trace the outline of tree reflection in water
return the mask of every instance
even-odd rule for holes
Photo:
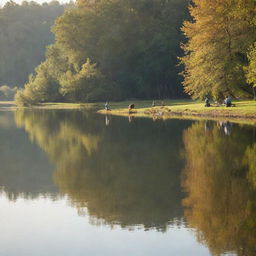
[[[9,200],[14,201],[20,198],[30,199],[35,199],[41,196],[51,197],[53,200],[57,195],[57,189],[52,180],[52,172],[53,166],[48,163],[46,154],[35,145],[30,143],[26,134],[22,129],[17,129],[13,117],[13,113],[9,111],[0,111],[0,187],[1,195],[3,192]]]
[[[237,125],[232,126],[232,132],[225,130],[226,125],[213,123],[197,122],[185,131],[183,136],[185,149],[183,153],[185,158],[186,165],[183,174],[183,187],[187,194],[186,198],[182,201],[185,208],[185,216],[189,225],[196,230],[198,240],[208,246],[214,255],[219,255],[226,252],[233,252],[239,255],[255,255],[256,251],[256,173],[255,166],[256,146],[252,127],[240,127]]]
[[[16,112],[16,121],[19,126],[24,126],[32,141],[36,142],[47,154],[49,158],[56,168],[54,172],[54,181],[62,193],[68,195],[71,205],[76,207],[81,214],[87,210],[93,221],[112,225],[117,223],[124,227],[131,227],[135,225],[143,225],[145,229],[154,228],[164,231],[171,222],[179,223],[182,217],[182,208],[181,204],[182,196],[180,185],[180,171],[182,167],[182,163],[179,150],[182,145],[182,131],[192,123],[188,121],[183,122],[176,120],[171,121],[168,126],[165,122],[153,122],[147,119],[128,123],[126,118],[111,118],[111,125],[106,125],[106,117],[92,114],[87,111],[68,111],[26,110]]]
[[[256,233],[256,176],[255,157],[256,153],[255,132],[251,126],[243,126],[224,122],[197,122],[173,120],[164,122],[157,120],[153,121],[148,119],[134,120],[130,123],[124,118],[111,117],[106,126],[106,116],[94,115],[87,111],[63,110],[18,110],[16,114],[16,124],[26,130],[31,140],[37,144],[47,155],[54,167],[53,178],[56,185],[62,194],[67,196],[71,205],[77,208],[80,214],[88,213],[93,223],[113,225],[118,224],[125,228],[130,228],[140,225],[146,229],[155,228],[164,232],[171,223],[179,224],[183,217],[183,206],[187,225],[195,230],[199,241],[208,246],[214,255],[230,252],[240,255],[255,255]],[[182,187],[186,194],[182,193],[180,185],[180,176],[182,168]],[[182,148],[184,161],[180,157],[180,152]],[[0,173],[0,179],[5,180]],[[46,194],[49,189],[45,187]]]

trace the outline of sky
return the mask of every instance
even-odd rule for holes
[[[50,2],[53,0],[34,0],[32,1],[42,4],[40,3],[46,2]],[[2,6],[7,2],[10,0],[0,0],[0,6]],[[23,2],[25,0],[13,0],[14,2],[19,3],[19,4]],[[68,0],[57,0],[61,3],[68,2],[71,2]],[[32,0],[28,0],[26,1],[30,1]]]

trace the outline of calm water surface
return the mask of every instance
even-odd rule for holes
[[[256,255],[256,130],[254,126],[229,123],[208,121],[132,119],[97,115],[84,110],[20,110],[16,112],[0,112],[0,224],[1,230],[0,255],[38,256],[93,255],[178,255]]]

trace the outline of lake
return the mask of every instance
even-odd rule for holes
[[[158,120],[97,115],[93,111],[79,110],[28,110],[0,111],[0,208],[0,225],[2,233],[0,241],[0,255],[38,256],[93,255],[164,255],[256,255],[256,129],[254,125],[237,124],[224,121]]]

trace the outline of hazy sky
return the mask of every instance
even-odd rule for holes
[[[32,0],[39,3],[47,2],[51,2],[53,0]],[[5,3],[9,1],[10,0],[0,0],[0,4],[1,6],[5,4]],[[25,0],[13,0],[14,2],[19,3],[19,4],[23,2]],[[69,0],[58,0],[58,1],[63,3],[64,2],[69,2]],[[29,1],[31,0],[26,0]]]

